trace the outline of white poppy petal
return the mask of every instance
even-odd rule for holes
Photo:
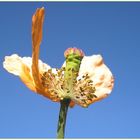
[[[48,96],[48,93],[47,93],[45,88],[42,88],[35,84],[32,74],[32,68],[31,70],[32,62],[32,58],[30,57],[21,57],[16,54],[12,54],[14,55],[8,56],[5,57],[5,61],[3,62],[3,66],[8,72],[20,77],[20,78],[25,85],[30,89],[31,89],[31,90],[44,95],[44,96]],[[39,61],[39,72],[41,76],[46,70],[47,72],[49,68],[50,70],[50,66],[44,63],[40,60]]]
[[[109,68],[104,64],[103,59],[101,55],[93,55],[91,56],[84,56],[84,58],[82,60],[80,67],[79,75],[77,79],[80,79],[82,75],[87,74],[91,77],[90,78],[93,82],[93,86],[95,86],[96,92],[95,90],[95,94],[98,98],[103,97],[107,97],[104,95],[110,94],[112,90],[114,83],[113,75],[112,74]]]
[[[22,70],[22,61],[20,57],[16,54],[12,54],[14,55],[8,56],[5,57],[5,61],[3,62],[3,66],[8,72],[18,76],[21,74]]]
[[[10,56],[5,56],[5,61],[3,62],[3,66],[8,72],[18,76],[22,73],[22,66],[23,64],[27,66],[30,70],[31,72],[32,58],[30,57],[21,57],[16,54],[14,54]],[[46,71],[51,68],[50,66],[44,63],[40,60],[39,61],[39,70],[41,73]]]

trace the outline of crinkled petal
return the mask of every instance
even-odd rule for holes
[[[95,93],[94,93],[97,97],[98,98],[94,98],[91,103],[96,102],[94,101],[98,101],[108,96],[111,92],[113,88],[114,84],[114,79],[112,74],[109,68],[104,64],[103,59],[101,55],[94,55],[90,56],[86,56],[83,58],[80,66],[79,74],[80,75],[76,78],[79,79],[84,75],[87,74],[89,75],[91,80],[93,81],[93,85],[95,88]]]
[[[41,87],[37,85],[36,84],[34,81],[32,74],[32,70],[31,68],[32,62],[32,58],[30,57],[24,57],[22,58],[17,55],[18,54],[14,54],[10,56],[6,56],[5,59],[4,63],[3,61],[3,66],[8,72],[20,77],[20,78],[27,87],[33,91],[41,94],[44,96],[48,97],[49,99],[49,95],[50,96],[45,87]],[[41,76],[44,72],[48,71],[49,68],[50,70],[50,66],[44,63],[40,60],[39,61],[39,73]]]
[[[20,77],[20,78],[28,88],[29,88],[33,91],[36,91],[34,83],[32,77],[30,69],[28,66],[29,66],[31,62],[31,58],[26,58],[24,56],[24,60],[25,60],[27,61],[25,62],[27,63],[23,62],[23,59],[17,55],[18,54],[14,54],[10,56],[6,56],[5,59],[4,63],[3,61],[3,66],[8,72]],[[28,59],[28,62],[27,60]]]

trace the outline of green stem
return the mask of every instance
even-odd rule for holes
[[[60,138],[58,139],[63,138],[64,138],[65,130],[66,121],[67,113],[70,101],[70,99],[65,99],[60,102],[60,107],[59,118],[57,132],[57,138]]]

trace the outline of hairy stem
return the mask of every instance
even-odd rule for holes
[[[60,104],[59,121],[58,119],[58,121],[57,136],[58,139],[64,138],[65,130],[66,121],[67,113],[70,101],[70,99],[65,99],[61,101]]]

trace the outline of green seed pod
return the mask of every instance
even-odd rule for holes
[[[82,50],[75,48],[69,48],[65,51],[64,55],[66,59],[66,64],[64,76],[65,80],[65,87],[67,94],[72,94],[73,89],[73,85],[75,82],[78,75],[79,70],[82,58],[84,57],[84,52],[83,54]]]

